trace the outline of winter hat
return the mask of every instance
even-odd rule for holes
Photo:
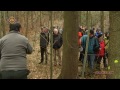
[[[104,34],[99,34],[98,37],[99,38]]]

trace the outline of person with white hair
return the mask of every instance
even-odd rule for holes
[[[61,54],[60,49],[63,43],[63,40],[61,34],[59,33],[58,29],[55,28],[53,31],[53,46],[54,60],[54,66],[58,65],[57,64],[56,56],[58,55],[58,62],[60,66],[61,64],[61,60],[62,62],[61,58]]]

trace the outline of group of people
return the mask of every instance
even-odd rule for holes
[[[33,49],[28,40],[25,36],[21,34],[21,32],[22,28],[20,23],[16,23],[16,22],[14,23],[10,23],[9,28],[9,33],[4,36],[0,39],[0,79],[26,79],[30,72],[27,67],[27,54],[32,54],[33,50]],[[58,64],[60,65],[62,64],[60,48],[61,48],[63,43],[62,34],[62,30],[59,31],[58,28],[54,27],[53,30],[53,44],[54,62],[55,67],[57,64],[56,56],[58,55]],[[45,60],[45,64],[47,64],[47,58],[48,60],[47,53],[47,47],[50,41],[50,30],[48,28],[44,27],[42,27],[40,33],[40,41],[41,59],[40,64],[44,62],[44,53],[46,57]]]
[[[13,23],[9,25],[9,33],[4,36],[0,39],[0,78],[3,79],[27,79],[27,75],[31,72],[27,69],[27,60],[26,56],[27,54],[31,54],[33,50],[27,38],[20,33],[22,29],[21,28],[21,24],[19,23]],[[95,32],[95,28],[91,29],[89,35],[87,34],[88,32],[87,28],[81,26],[79,27],[78,36],[78,43],[80,48],[82,48],[80,51],[80,56],[79,60],[83,63],[84,59],[84,56],[86,47],[86,43],[87,37],[89,37],[88,50],[87,55],[88,65],[90,69],[91,73],[93,73],[94,69],[95,63],[97,64],[96,68],[99,69],[100,69],[100,63],[103,58],[104,67],[107,67],[108,65],[106,61],[106,60],[108,57],[109,38],[109,32],[106,32],[105,34],[99,29],[96,30],[96,32]],[[40,31],[40,46],[41,58],[39,64],[45,63],[46,65],[48,62],[48,53],[47,48],[49,44],[49,43],[53,43],[53,47],[54,62],[54,66],[60,65],[61,67],[62,62],[61,49],[63,44],[63,40],[62,36],[63,30],[58,28],[59,27],[53,27],[52,34],[52,36],[50,34],[51,29],[50,31],[47,27],[42,27]],[[50,38],[53,37],[53,42],[51,42]],[[56,56],[58,56],[58,61],[57,63]],[[45,59],[44,57],[45,55]]]
[[[53,35],[53,48],[54,62],[54,66],[58,65],[56,64],[60,65],[61,67],[62,61],[61,53],[61,49],[63,42],[62,33],[62,29],[58,29],[58,27],[53,27],[53,33],[52,31]],[[45,63],[46,65],[47,63],[48,59],[47,61],[48,57],[47,52],[47,48],[50,40],[51,43],[50,38],[50,30],[48,28],[44,27],[42,27],[40,33],[40,45],[41,55],[41,59],[39,64],[40,64],[44,63],[45,60]],[[56,56],[58,56],[58,63],[57,63]],[[44,55],[46,58],[44,59]]]
[[[88,34],[88,30],[84,28],[81,26],[79,27],[78,36],[78,44],[80,48],[80,54],[79,59],[82,63],[83,65],[84,58],[86,47],[86,42],[88,35],[89,37],[88,47],[87,58],[88,66],[90,70],[90,74],[93,74],[95,69],[100,70],[102,69],[100,67],[101,61],[103,58],[104,68],[106,68],[107,70],[108,65],[107,61],[108,57],[108,53],[109,39],[109,32],[103,33],[99,27],[96,31],[95,28],[92,28],[90,31],[89,36]]]

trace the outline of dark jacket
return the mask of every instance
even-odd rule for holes
[[[63,44],[63,40],[61,34],[55,35],[54,33],[53,35],[53,49],[57,49],[61,48],[62,44]]]
[[[44,48],[46,48],[49,42],[49,37],[48,33],[41,33],[40,36],[40,46]]]
[[[98,49],[99,51],[99,43],[97,39],[98,38],[92,37],[90,37],[89,40],[88,50],[88,54],[95,54]],[[86,42],[88,35],[83,35],[83,37],[81,39],[81,44],[84,50],[85,50],[86,46]]]
[[[26,61],[27,59],[26,54],[31,54],[32,52],[32,48],[28,41],[28,39],[24,36],[18,33],[19,32],[12,31],[11,32],[0,39],[0,49],[1,55],[0,66],[0,70],[22,70],[27,69],[27,61]]]

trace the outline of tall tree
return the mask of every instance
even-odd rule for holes
[[[83,25],[81,23],[81,18],[82,20],[81,15],[82,17],[82,11],[79,11],[79,19],[78,17],[79,21],[79,25]]]
[[[78,11],[65,11],[64,14],[64,26],[63,41],[64,41],[63,46],[63,53],[62,68],[61,73],[58,78],[61,79],[75,79],[77,78],[78,68],[78,47],[77,49],[78,45],[77,41],[78,37],[77,39],[78,24],[79,26],[78,21]]]
[[[89,26],[88,24],[89,24],[88,18],[90,17],[88,17],[89,15],[88,16],[89,12],[87,11],[86,11],[86,26]],[[88,28],[89,27],[87,27],[87,28]]]
[[[16,11],[16,20],[19,21],[19,11]]]
[[[34,11],[31,11],[31,29],[32,31],[34,27],[33,24],[33,17],[34,13],[33,15]]]
[[[91,25],[90,25],[92,29],[93,23],[92,12],[93,11],[89,11],[90,17]]]
[[[84,73],[86,69],[86,67],[87,55],[89,42],[89,37],[90,29],[89,31],[90,27],[90,24],[89,26],[90,22],[89,23],[90,19],[90,13],[91,15],[90,11],[87,11],[87,17],[86,15],[87,19],[87,25],[88,31],[87,35],[88,35],[86,42],[86,47],[85,52],[83,65],[82,72],[82,78],[84,78]]]
[[[29,16],[29,11],[26,11],[26,31],[25,35],[27,38],[28,32],[28,28],[29,18],[28,20]]]
[[[53,30],[52,31],[53,27],[52,29],[53,23],[52,24],[53,18],[52,16],[53,12],[53,11],[50,11],[51,26],[50,37],[51,44],[50,45],[50,53],[51,51],[50,60],[50,79],[52,79],[53,73],[52,63],[53,55],[53,32],[52,34]]]
[[[5,26],[5,11],[1,11],[1,25],[3,33],[3,37],[6,33]]]
[[[110,23],[110,35],[109,48],[110,46],[109,51],[109,56],[108,61],[109,59],[109,63],[110,67],[109,65],[109,71],[112,72],[109,78],[114,79],[120,79],[120,49],[119,48],[120,44],[120,40],[119,42],[120,38],[120,24],[119,26],[120,22],[120,11],[110,11],[110,17],[109,15]]]
[[[2,29],[0,24],[0,39],[2,36]],[[1,12],[3,11],[0,11],[0,16],[1,16]],[[0,19],[1,22],[1,17]]]
[[[101,30],[104,34],[104,11],[99,12],[101,13]]]
[[[42,26],[42,11],[40,11],[40,18],[39,16],[40,22],[40,26]]]

